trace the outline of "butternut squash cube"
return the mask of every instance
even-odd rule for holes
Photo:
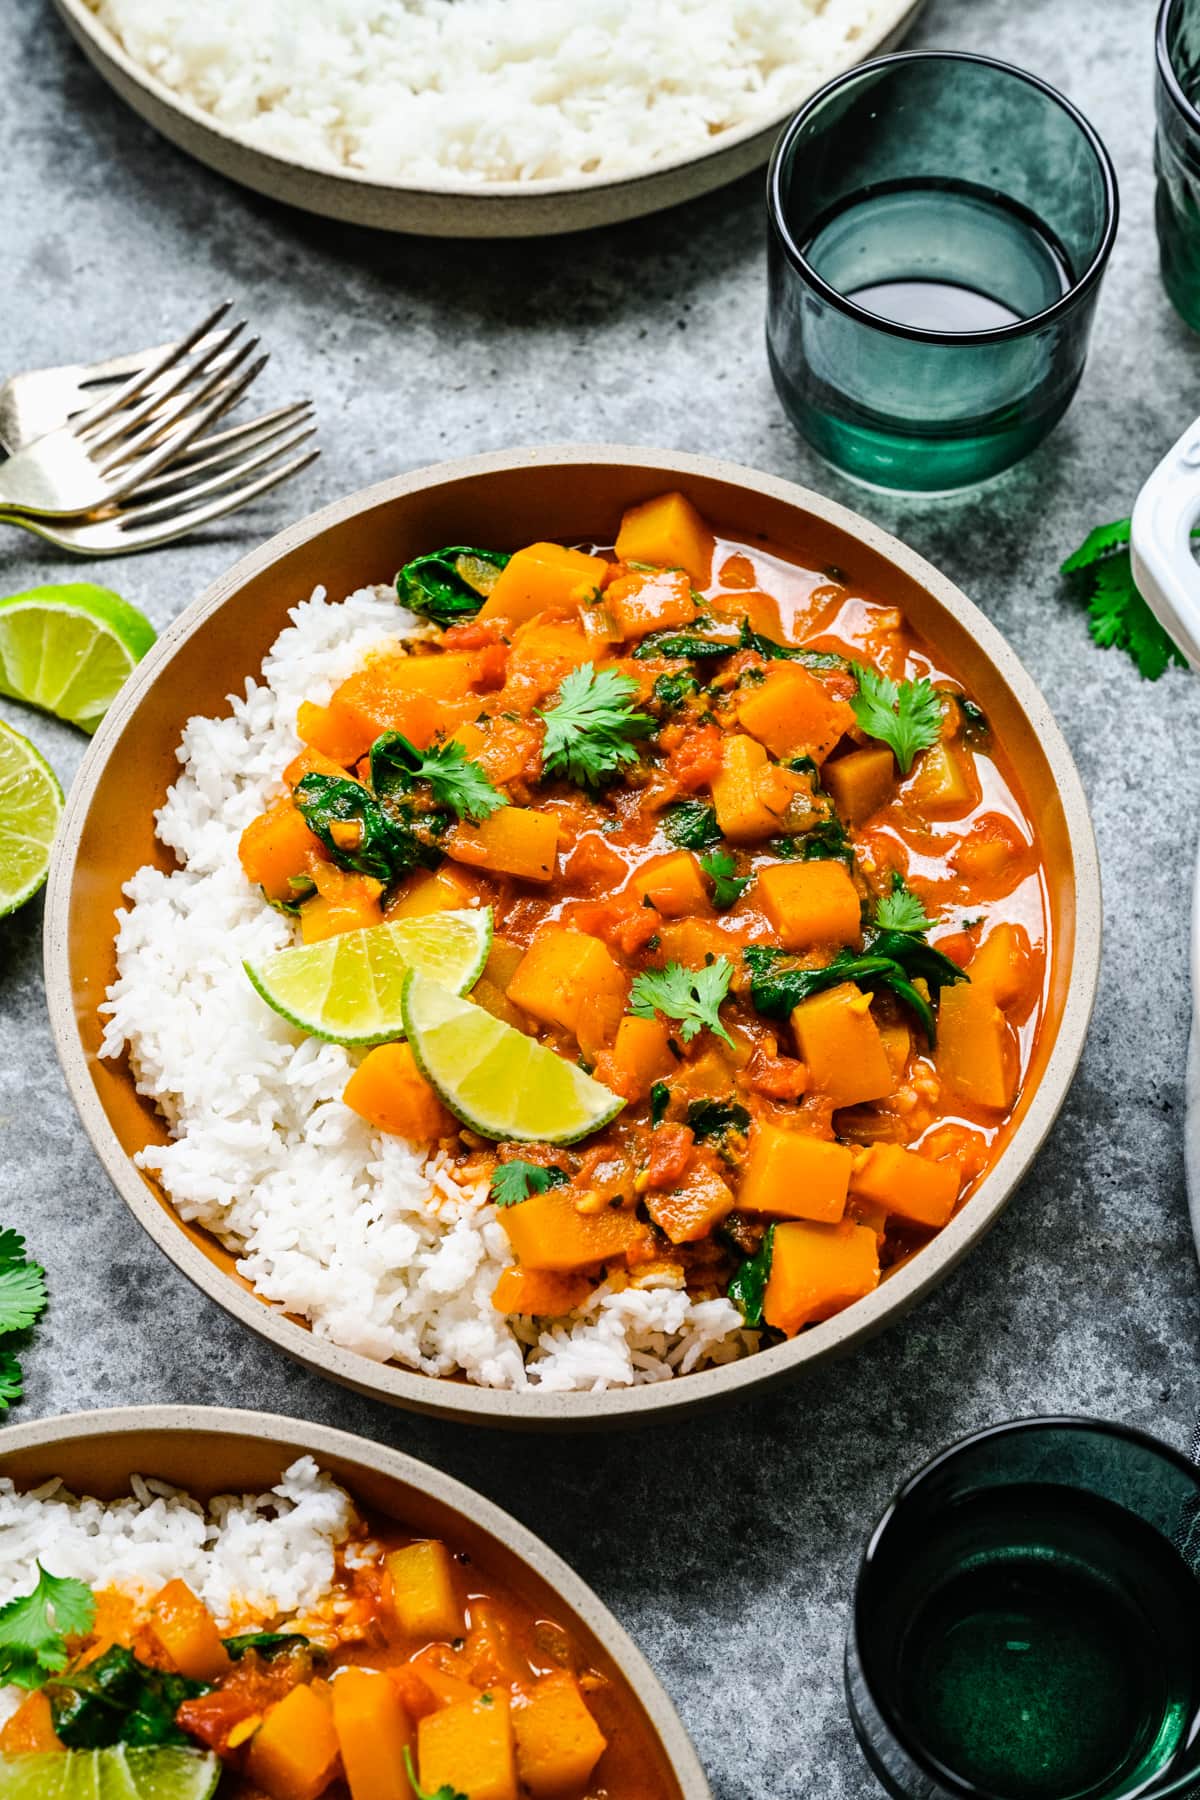
[[[252,1740],[247,1765],[251,1782],[274,1800],[317,1800],[334,1778],[339,1762],[339,1746],[325,1683],[295,1686],[282,1700],[271,1706]]]
[[[854,726],[854,714],[847,703],[834,699],[816,677],[798,665],[784,663],[773,666],[759,685],[751,688],[738,707],[738,720],[743,729],[780,759],[805,754],[822,764],[844,734]]]
[[[768,1324],[792,1337],[805,1325],[827,1319],[876,1289],[880,1274],[877,1236],[872,1229],[844,1220],[836,1224],[796,1222],[776,1226],[771,1267],[764,1298],[764,1316]]]
[[[214,1682],[229,1671],[231,1663],[212,1614],[204,1603],[182,1579],[176,1579],[167,1583],[155,1596],[151,1604],[149,1630],[175,1670],[189,1679],[201,1682]]]
[[[857,945],[861,937],[861,903],[848,870],[840,860],[818,859],[806,862],[772,864],[760,870],[757,882],[758,897],[784,949],[807,950],[819,947]]]
[[[943,1082],[952,1093],[969,1103],[997,1111],[1008,1110],[1016,1098],[1019,1071],[1015,1035],[991,993],[973,983],[957,984],[942,990],[938,1013],[938,1040],[934,1062]]]
[[[583,1047],[612,1041],[627,1001],[628,979],[601,940],[570,928],[552,925],[540,929],[507,988],[508,999],[541,1023],[560,1027],[574,1035]]]
[[[374,878],[343,870],[330,862],[314,861],[308,870],[318,890],[316,895],[301,904],[299,914],[303,942],[308,944],[323,940],[346,931],[368,928],[382,921],[380,902],[384,884]]]
[[[288,795],[274,803],[268,810],[251,821],[244,830],[239,841],[239,859],[248,880],[261,888],[272,901],[294,902],[298,894],[291,882],[306,875],[312,862],[326,855],[320,840],[309,829],[293,799]]]
[[[456,1594],[452,1562],[447,1546],[439,1540],[420,1540],[388,1554],[385,1560],[390,1581],[392,1611],[398,1628],[406,1637],[428,1639],[453,1639],[462,1633],[464,1622],[463,1608]]]
[[[492,1306],[504,1315],[518,1315],[538,1317],[561,1317],[581,1305],[595,1284],[585,1277],[511,1266],[503,1271],[492,1294]]]
[[[343,717],[326,707],[305,701],[300,705],[297,715],[297,732],[302,742],[344,768],[360,755],[361,734],[357,729],[347,732]]]
[[[953,816],[965,811],[974,801],[973,786],[963,759],[970,752],[961,752],[940,741],[918,757],[914,772],[906,785],[906,797],[927,816]]]
[[[579,1213],[573,1196],[566,1190],[552,1189],[501,1210],[500,1218],[513,1250],[523,1269],[570,1273],[623,1257],[642,1242],[646,1234],[633,1212],[609,1206],[599,1213]]]
[[[420,1720],[418,1730],[420,1787],[434,1795],[442,1788],[469,1795],[471,1800],[517,1800],[517,1778],[509,1696],[495,1690],[474,1700],[448,1705]]]
[[[416,1144],[429,1144],[458,1131],[457,1123],[418,1067],[408,1043],[388,1043],[372,1048],[350,1078],[343,1094],[343,1102],[378,1130],[394,1134]]]
[[[938,1229],[945,1225],[952,1215],[961,1185],[961,1170],[952,1162],[936,1162],[899,1145],[879,1143],[860,1153],[850,1177],[850,1188],[854,1194],[886,1206],[888,1213],[916,1224]]]
[[[404,1752],[413,1743],[414,1733],[396,1687],[387,1675],[352,1666],[341,1669],[329,1688],[333,1718],[343,1772],[352,1800],[394,1800],[404,1795],[407,1781]]]
[[[595,646],[579,622],[540,618],[519,628],[514,636],[509,667],[510,678],[519,683],[524,691],[521,704],[528,709],[536,698],[554,695],[568,673],[594,658]]]
[[[697,588],[705,588],[710,581],[715,543],[713,534],[691,503],[680,492],[671,492],[640,504],[624,512],[616,542],[616,555],[621,562],[650,564],[656,567],[683,569]]]
[[[883,1040],[870,1011],[870,998],[853,983],[844,983],[811,996],[792,1011],[791,1023],[800,1056],[808,1068],[813,1088],[828,1095],[837,1109],[887,1097],[897,1084]]]
[[[583,1789],[608,1744],[586,1705],[575,1678],[564,1669],[542,1677],[533,1688],[526,1705],[516,1710],[513,1717],[518,1769],[523,1783],[536,1800],[553,1800],[554,1796]]]
[[[283,770],[283,780],[289,789],[293,789],[306,775],[314,773],[345,779],[347,775],[346,767],[329,756],[307,744],[301,751]]]
[[[598,589],[608,566],[604,559],[548,542],[539,542],[516,552],[502,571],[477,616],[482,620],[497,618],[519,621],[531,618],[551,608],[578,607]]]
[[[427,917],[446,910],[458,910],[468,907],[479,892],[476,881],[451,865],[444,865],[436,871],[421,871],[410,876],[388,905],[387,916],[389,920]]]
[[[634,1101],[646,1099],[655,1081],[664,1080],[676,1070],[678,1063],[669,1046],[670,1028],[660,1019],[626,1015],[620,1020],[611,1056],[612,1072],[626,1098]]]
[[[444,848],[451,857],[467,865],[529,881],[550,882],[556,873],[559,822],[553,813],[511,806],[505,806],[480,823],[459,823],[444,839]]]
[[[886,745],[872,745],[849,753],[825,764],[821,781],[833,798],[840,814],[853,825],[861,825],[891,799],[896,791],[896,767],[893,753]]]
[[[650,1191],[645,1196],[647,1209],[654,1221],[673,1244],[683,1244],[708,1237],[716,1226],[732,1211],[735,1203],[733,1193],[717,1172],[704,1163],[693,1163],[678,1187],[664,1191]]]
[[[55,1731],[49,1696],[45,1689],[36,1689],[28,1694],[6,1720],[0,1731],[0,1754],[11,1756],[58,1754],[68,1748],[58,1737]]]
[[[335,690],[328,707],[329,740],[344,749],[355,746],[347,761],[356,760],[382,732],[396,729],[425,749],[438,731],[449,731],[479,709],[473,690],[486,677],[493,664],[486,650],[421,656],[411,654],[378,656]]]
[[[839,1221],[843,1216],[854,1153],[846,1146],[796,1131],[791,1131],[760,1121],[753,1124],[738,1199],[739,1208],[773,1217],[806,1219],[828,1223]]]
[[[735,732],[726,738],[722,750],[722,767],[710,785],[721,833],[732,842],[749,842],[766,837],[779,830],[789,807],[801,784],[799,777],[770,763],[765,749],[755,738]]]
[[[992,929],[972,957],[967,970],[972,986],[991,995],[996,1004],[1005,1010],[1025,996],[1029,990],[1032,974],[1032,952],[1027,932],[1021,926],[1003,922]]]
[[[622,638],[629,639],[657,630],[688,625],[696,618],[696,607],[689,578],[684,569],[657,569],[652,571],[634,571],[610,584],[604,593],[605,605]]]
[[[640,899],[649,903],[666,919],[709,913],[708,893],[696,858],[692,852],[684,850],[671,854],[645,865],[638,870],[631,884],[632,890]]]

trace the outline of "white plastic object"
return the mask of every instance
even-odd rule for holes
[[[1130,550],[1133,576],[1138,589],[1165,631],[1174,640],[1194,671],[1200,673],[1200,567],[1193,554],[1190,535],[1200,521],[1200,419],[1195,420],[1183,434],[1146,481],[1137,498],[1132,517]]]

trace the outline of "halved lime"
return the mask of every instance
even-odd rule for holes
[[[113,591],[84,582],[35,588],[0,601],[0,693],[40,707],[92,733],[133,668],[154,642],[156,633],[146,617]]]
[[[39,890],[47,878],[52,843],[63,806],[63,792],[54,771],[28,739],[0,720],[0,917],[15,911]]]
[[[414,969],[456,993],[465,992],[479,977],[489,954],[492,936],[492,909],[446,911],[343,933],[312,945],[284,949],[258,964],[244,963],[246,973],[264,1000],[287,1021],[312,1035],[349,1046],[366,1046],[404,1037],[402,993],[405,976]]]
[[[403,1005],[404,1024],[418,1065],[446,1104],[467,1126],[490,1139],[569,1144],[604,1126],[621,1110],[624,1101],[571,1062],[488,1012],[415,971],[406,978]]]
[[[116,1748],[0,1757],[0,1792],[6,1800],[208,1800],[215,1791],[223,1767],[215,1753],[178,1747]]]

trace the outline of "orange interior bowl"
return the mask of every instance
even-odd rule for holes
[[[563,1427],[630,1421],[728,1398],[847,1348],[902,1314],[941,1280],[996,1219],[1026,1171],[1061,1107],[1083,1048],[1098,979],[1101,921],[1099,869],[1085,797],[1069,750],[1042,696],[1000,634],[956,587],[912,551],[856,514],[805,489],[713,460],[634,448],[583,446],[498,453],[407,474],[345,499],[284,532],[239,563],[182,613],[134,673],[97,732],[68,800],[48,889],[45,947],[48,1007],[66,1083],[97,1153],[122,1197],[161,1248],[202,1289],[260,1335],[336,1380],[393,1403],[431,1413],[498,1425]],[[1052,946],[1043,1021],[1033,1061],[999,1157],[960,1211],[927,1247],[891,1272],[874,1294],[796,1338],[731,1364],[633,1388],[586,1394],[494,1390],[385,1365],[330,1344],[251,1292],[215,1239],[182,1223],[156,1186],[131,1160],[146,1144],[166,1141],[165,1123],[136,1090],[127,1064],[99,1060],[99,1004],[115,975],[114,920],[124,885],[142,863],[171,864],[154,835],[154,814],[178,769],[175,752],[188,717],[223,713],[287,622],[287,610],[322,584],[334,599],[391,576],[407,559],[445,542],[477,541],[508,548],[539,539],[611,542],[623,509],[671,487],[682,490],[722,535],[792,554],[809,566],[838,565],[856,583],[897,605],[982,704],[1015,769],[1046,859]]]
[[[690,1741],[668,1697],[638,1649],[593,1592],[541,1540],[479,1494],[413,1458],[340,1431],[279,1416],[224,1409],[163,1406],[104,1410],[11,1427],[5,1434],[0,1471],[20,1488],[33,1488],[59,1475],[72,1491],[109,1500],[129,1494],[131,1474],[162,1479],[207,1502],[216,1493],[264,1492],[274,1486],[291,1463],[307,1453],[344,1485],[358,1505],[419,1535],[441,1537],[466,1550],[482,1575],[502,1582],[536,1617],[554,1619],[570,1633],[587,1664],[605,1676],[620,1696],[623,1716],[637,1736],[637,1764],[657,1777],[653,1787],[674,1800],[711,1800],[711,1792]]]

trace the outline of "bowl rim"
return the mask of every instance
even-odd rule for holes
[[[542,1538],[479,1491],[412,1455],[336,1427],[283,1415],[221,1406],[154,1404],[75,1412],[6,1427],[0,1447],[0,1470],[8,1453],[44,1450],[64,1443],[150,1432],[184,1436],[196,1431],[219,1433],[313,1455],[318,1462],[334,1457],[412,1487],[464,1518],[496,1540],[554,1589],[592,1630],[638,1696],[686,1800],[712,1800],[711,1789],[695,1749],[675,1705],[645,1655],[599,1596]]]
[[[68,1091],[103,1168],[134,1216],[168,1257],[200,1290],[256,1333],[319,1372],[365,1394],[436,1416],[519,1429],[573,1429],[645,1422],[652,1417],[727,1402],[743,1392],[789,1378],[822,1357],[846,1351],[910,1308],[943,1279],[994,1223],[1025,1176],[1066,1098],[1086,1037],[1099,980],[1102,902],[1098,856],[1084,791],[1069,748],[1043,696],[999,631],[947,577],[889,533],[837,502],[770,474],[704,456],[612,444],[567,444],[503,450],[426,466],[359,490],[294,523],[234,564],[181,612],[134,670],[88,746],[65,803],[46,891],[44,961],[47,1003],[55,1049]],[[144,696],[199,627],[249,581],[295,549],[366,511],[423,490],[485,475],[573,465],[644,468],[655,476],[699,478],[762,494],[852,535],[918,585],[965,625],[1015,697],[1040,743],[1059,796],[1075,868],[1075,942],[1071,973],[1056,1040],[1027,1110],[977,1191],[937,1237],[863,1300],[780,1345],[681,1377],[594,1392],[494,1389],[382,1363],[328,1342],[231,1280],[186,1236],[174,1212],[156,1199],[116,1136],[94,1087],[76,1019],[68,959],[71,894],[82,827],[109,752]]]
[[[641,183],[682,172],[695,166],[708,167],[726,152],[733,152],[762,136],[764,161],[775,135],[809,97],[811,87],[779,111],[748,120],[719,134],[712,144],[692,154],[674,157],[601,180],[575,175],[489,182],[403,183],[364,171],[325,165],[258,146],[164,82],[131,55],[116,35],[83,0],[54,0],[65,20],[153,104],[169,109],[236,152],[251,156],[274,168],[296,172],[348,189],[431,200],[510,201],[601,196],[635,190]],[[883,13],[871,32],[872,56],[913,25],[929,0],[882,0]],[[844,56],[821,84],[864,61],[852,51],[848,61]]]

